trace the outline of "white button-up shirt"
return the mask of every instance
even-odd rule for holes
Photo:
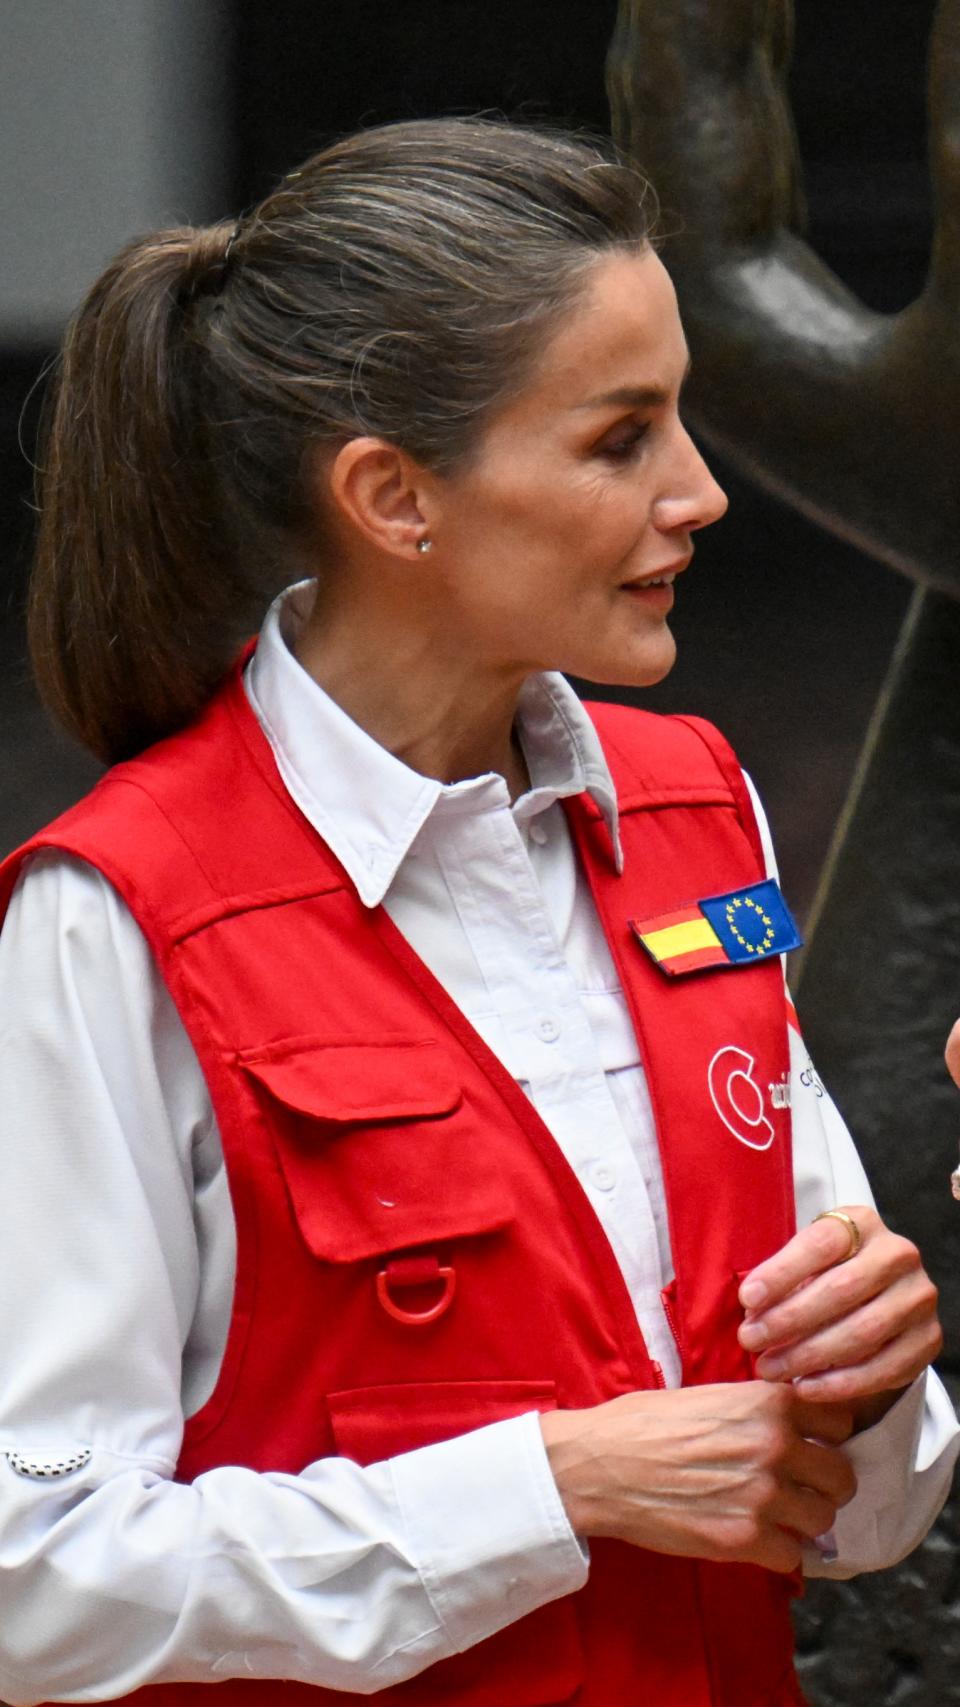
[[[220,1138],[197,1060],[136,924],[105,879],[62,854],[41,854],[20,879],[0,942],[0,1161],[0,1340],[6,1351],[0,1389],[0,1694],[16,1705],[45,1699],[96,1700],[155,1682],[278,1676],[367,1694],[412,1674],[582,1583],[589,1565],[555,1490],[535,1415],[508,1420],[365,1469],[331,1458],[292,1475],[218,1467],[187,1487],[172,1481],[184,1423],[215,1387],[229,1320],[237,1254]],[[659,1300],[672,1268],[661,1168],[643,1069],[612,959],[573,853],[559,800],[588,789],[617,841],[615,791],[593,726],[561,676],[533,677],[524,690],[517,719],[532,788],[513,804],[499,775],[445,785],[414,772],[370,739],[301,669],[288,645],[313,596],[307,583],[273,606],[245,684],[290,795],[341,860],[366,906],[383,906],[529,1097],[575,1171],[615,1251],[649,1349],[673,1385],[679,1377],[676,1349]],[[894,1561],[920,1539],[944,1499],[958,1443],[952,1408],[933,1376],[916,1384],[879,1425],[849,1443],[860,1491],[840,1514],[828,1549],[808,1549],[811,1572],[841,1576]],[[834,1203],[870,1200],[850,1137],[794,1038],[792,1082],[797,1207],[801,1222]]]

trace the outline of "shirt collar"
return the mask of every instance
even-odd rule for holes
[[[432,813],[469,812],[502,806],[508,798],[503,778],[491,774],[448,785],[422,775],[391,754],[353,721],[298,663],[291,645],[312,607],[316,585],[307,580],[287,589],[271,606],[245,677],[247,696],[272,749],[284,784],[301,810],[344,866],[365,906],[377,906],[388,892],[399,867]],[[517,724],[531,778],[531,789],[513,805],[518,822],[531,818],[558,800],[587,791],[607,824],[619,870],[622,866],[615,790],[598,736],[587,713],[561,674],[550,672],[528,678],[519,698]]]

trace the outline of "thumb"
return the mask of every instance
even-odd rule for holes
[[[958,1020],[952,1029],[946,1045],[945,1056],[949,1071],[956,1084],[960,1089],[960,1020]]]

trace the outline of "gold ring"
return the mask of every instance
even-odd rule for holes
[[[835,1219],[843,1224],[847,1230],[850,1241],[850,1247],[847,1253],[833,1266],[838,1266],[854,1257],[860,1250],[862,1243],[862,1234],[855,1220],[849,1214],[837,1209],[830,1209],[821,1212],[814,1218],[814,1222],[827,1218]]]

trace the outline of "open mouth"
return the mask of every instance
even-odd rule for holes
[[[667,609],[671,608],[674,600],[673,585],[680,570],[666,570],[659,575],[640,578],[622,584],[621,589],[635,600],[655,607]]]
[[[657,573],[637,577],[621,584],[621,590],[652,604],[659,604],[668,609],[672,606],[673,596],[672,587],[677,578],[689,565],[693,554],[692,550],[681,558],[675,559],[672,565],[665,566]],[[649,601],[645,596],[650,594]]]

